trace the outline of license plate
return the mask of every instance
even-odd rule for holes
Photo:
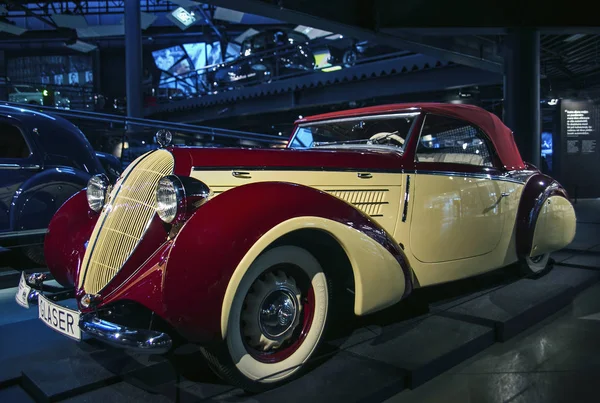
[[[28,297],[31,290],[31,287],[27,285],[25,276],[24,272],[22,272],[18,287],[18,290],[15,296],[15,299],[18,304],[25,308],[29,308]]]
[[[79,319],[80,313],[57,304],[47,299],[42,295],[38,296],[39,312],[39,318],[51,328],[63,334],[76,340],[81,340],[81,332],[79,326]]]

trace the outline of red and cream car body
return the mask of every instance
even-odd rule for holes
[[[79,305],[76,315],[80,331],[118,346],[159,353],[169,349],[175,337],[200,344],[212,368],[223,377],[247,390],[260,390],[291,378],[307,362],[315,350],[334,309],[350,308],[357,315],[365,315],[398,303],[415,288],[457,280],[518,262],[528,273],[542,272],[550,265],[549,254],[569,244],[575,235],[575,213],[563,187],[522,160],[510,130],[494,115],[474,106],[423,103],[381,106],[314,116],[297,121],[287,149],[209,149],[169,146],[148,153],[133,161],[114,185],[97,176],[86,189],[66,202],[51,221],[45,244],[46,261],[56,281],[72,291]],[[31,303],[36,301],[43,278],[33,276],[23,281]],[[44,295],[40,315],[54,328],[52,298]]]

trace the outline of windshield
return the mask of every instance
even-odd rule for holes
[[[419,112],[376,116],[356,117],[317,122],[298,126],[288,147],[293,148],[362,148],[366,147],[370,148],[377,147],[393,148],[401,152]]]

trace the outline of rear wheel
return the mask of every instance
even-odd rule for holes
[[[239,285],[231,307],[226,338],[220,346],[203,348],[203,352],[213,370],[225,380],[251,392],[258,392],[275,387],[297,375],[316,349],[323,335],[329,308],[329,297],[327,280],[321,266],[315,257],[306,250],[296,246],[286,245],[271,249],[259,256],[250,267]]]
[[[355,50],[351,49],[344,52],[342,59],[342,64],[343,62],[344,67],[348,68],[352,67],[356,64],[357,58],[357,54]]]
[[[539,277],[549,272],[553,268],[554,262],[550,257],[550,253],[545,253],[547,254],[543,254],[531,257],[527,256],[521,259],[520,264],[521,271],[524,275],[532,277]]]

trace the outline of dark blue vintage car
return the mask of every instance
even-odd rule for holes
[[[43,264],[43,241],[49,221],[59,207],[74,194],[86,186],[91,175],[105,173],[112,181],[120,174],[121,168],[120,161],[112,155],[94,151],[91,145],[82,132],[70,122],[60,117],[32,110],[0,104],[0,247],[9,248],[19,248],[32,262]]]

